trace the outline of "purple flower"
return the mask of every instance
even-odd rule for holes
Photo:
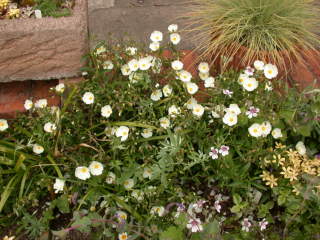
[[[255,69],[249,66],[247,66],[244,72],[245,72],[245,74],[249,75],[247,76],[252,76],[254,73]]]
[[[319,153],[315,155],[316,159],[320,160],[320,153]]]
[[[211,151],[209,152],[209,156],[213,157],[211,158],[214,159],[218,159],[218,156],[219,150],[213,147],[211,147]]]
[[[202,227],[201,222],[199,218],[193,218],[195,219],[190,219],[187,225],[187,228],[191,230],[191,232],[201,232],[203,229],[203,225]]]
[[[184,212],[186,209],[185,205],[183,203],[179,203],[177,209],[178,212]]]
[[[252,225],[248,218],[244,218],[242,222],[241,221],[242,226],[242,230],[248,232],[249,232],[250,228]]]
[[[259,226],[261,231],[265,230],[266,229],[268,224],[269,224],[268,221],[265,220],[265,217],[260,223],[259,221]]]
[[[254,108],[256,107],[251,106],[247,112],[246,111],[246,115],[249,116],[247,117],[251,119],[253,117],[257,117],[257,115],[260,111],[260,109],[258,108]]]
[[[223,89],[223,94],[228,95],[230,98],[232,96],[233,92],[227,89]]]
[[[223,145],[220,147],[219,153],[223,156],[225,156],[229,154],[229,146]]]

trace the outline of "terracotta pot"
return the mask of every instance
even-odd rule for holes
[[[320,52],[315,50],[310,50],[300,49],[301,58],[300,60],[294,57],[290,58],[288,53],[284,51],[279,52],[283,59],[284,60],[282,64],[277,63],[271,56],[269,52],[265,51],[261,51],[256,54],[263,57],[259,59],[255,59],[244,61],[244,57],[246,53],[249,49],[241,45],[240,47],[233,56],[232,60],[227,64],[223,66],[223,61],[221,55],[214,55],[211,59],[212,64],[215,65],[216,73],[220,73],[224,71],[231,68],[239,71],[242,70],[248,66],[253,66],[254,60],[261,60],[267,63],[271,63],[277,66],[279,70],[279,74],[276,80],[284,81],[291,86],[297,86],[300,90],[308,86],[315,84],[316,87],[320,87]]]

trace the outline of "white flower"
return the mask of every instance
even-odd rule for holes
[[[242,112],[241,111],[238,105],[236,104],[230,104],[228,109],[227,107],[225,110],[227,113],[231,113],[237,115],[238,115]]]
[[[180,80],[184,82],[190,82],[192,77],[191,73],[185,70],[181,70],[178,75]]]
[[[93,93],[89,92],[87,92],[83,95],[82,99],[85,104],[93,104],[94,102],[94,97]]]
[[[264,122],[260,125],[261,129],[261,134],[264,138],[265,137],[270,134],[271,130],[272,130],[272,126],[271,126],[270,122],[266,121]]]
[[[7,122],[8,121],[4,119],[0,119],[0,131],[4,131],[9,127]]]
[[[218,159],[219,155],[218,156],[219,151],[220,150],[213,147],[211,147],[211,149],[209,153],[209,156],[213,159]]]
[[[131,194],[132,198],[133,197],[138,201],[142,201],[144,198],[144,192],[140,190],[133,190]]]
[[[96,54],[99,55],[102,53],[106,52],[106,48],[103,46],[100,47],[96,49]]]
[[[208,73],[210,69],[209,66],[210,65],[206,62],[201,62],[198,66],[198,68],[199,72],[204,73]]]
[[[47,105],[47,99],[40,99],[36,101],[35,104],[35,108],[45,108]]]
[[[176,60],[171,63],[171,67],[176,71],[179,71],[183,69],[183,63],[181,61],[177,60]]]
[[[300,141],[296,144],[295,148],[296,146],[296,149],[300,155],[305,155],[306,153],[306,148],[304,142]]]
[[[239,79],[238,77],[238,82],[240,85],[244,85],[242,84],[249,79],[249,76],[246,74],[240,74]]]
[[[187,90],[189,94],[193,95],[194,94],[198,91],[199,88],[197,84],[191,82],[187,82],[186,85]]]
[[[241,221],[242,226],[242,230],[248,232],[249,232],[251,225],[252,225],[248,218],[244,218],[242,222]]]
[[[168,26],[169,33],[170,32],[177,32],[178,29],[178,25],[176,24],[172,24]]]
[[[44,149],[41,145],[35,144],[33,146],[33,152],[36,154],[40,154],[44,152]]]
[[[101,108],[101,115],[106,118],[109,118],[112,113],[112,109],[110,105],[107,105]]]
[[[26,101],[25,99],[24,107],[26,110],[30,110],[33,106],[33,102],[31,100],[27,99]]]
[[[191,218],[188,223],[187,226],[187,228],[191,230],[191,232],[199,232],[203,231],[203,227],[201,223],[201,220],[198,218]]]
[[[204,84],[205,88],[214,88],[215,86],[214,82],[215,84],[215,79],[212,77],[208,77],[208,78],[204,80],[206,82]]]
[[[264,70],[264,62],[260,61],[261,60],[256,60],[254,63],[254,68],[255,66],[256,70],[260,71]]]
[[[247,66],[244,72],[245,72],[245,74],[249,75],[247,76],[252,76],[254,73],[254,68],[253,68],[249,66]]]
[[[223,123],[224,123],[229,126],[233,126],[233,125],[237,124],[237,116],[236,114],[227,112],[224,116],[223,119]]]
[[[144,129],[141,134],[144,138],[148,138],[152,137],[153,133],[151,128],[147,128],[149,129]]]
[[[162,91],[158,89],[154,91],[153,91],[151,95],[151,99],[154,101],[159,101],[162,97]]]
[[[264,74],[267,79],[271,79],[275,78],[278,74],[278,68],[274,65],[270,64],[266,64],[264,67]]]
[[[220,201],[218,200],[216,200],[214,204],[215,211],[216,210],[219,214],[221,212],[221,208],[222,208],[220,204]]]
[[[160,47],[160,43],[158,42],[151,42],[149,46],[149,48],[153,51],[157,51]]]
[[[63,191],[63,189],[65,184],[65,180],[64,180],[57,178],[56,177],[55,182],[53,186],[53,190],[54,189],[56,194],[61,191],[62,193]]]
[[[272,83],[269,81],[265,84],[265,90],[268,91],[272,91],[273,89]]]
[[[199,71],[199,76],[201,80],[205,81],[206,79],[210,77],[209,72],[204,73],[200,72]]]
[[[163,36],[162,32],[158,31],[153,31],[155,32],[152,32],[150,37],[151,41],[155,42],[159,42],[163,40]]]
[[[84,71],[83,73],[82,71],[82,76],[87,76],[88,74],[88,72]]]
[[[102,164],[101,163],[96,161],[92,161],[89,166],[90,173],[93,175],[97,176],[102,174],[104,168]]]
[[[223,145],[222,145],[219,150],[219,153],[223,156],[227,156],[229,153],[229,148],[230,150],[229,146]]]
[[[116,175],[112,172],[109,172],[106,178],[106,183],[109,184],[114,184],[116,179]]]
[[[203,106],[199,104],[195,104],[193,107],[192,112],[195,116],[200,117],[202,116],[204,112],[204,108]]]
[[[141,58],[139,61],[139,66],[140,70],[144,70],[143,71],[147,70],[151,67],[151,63],[148,57],[144,58]]]
[[[249,108],[249,109],[246,113],[246,114],[248,117],[250,119],[254,117],[258,117],[257,116],[260,111],[260,109],[258,108],[254,108],[256,107],[252,106],[250,107]]]
[[[137,71],[139,68],[139,61],[135,59],[133,59],[129,61],[128,64],[129,67],[131,72]]]
[[[188,109],[192,110],[198,103],[196,99],[192,97],[185,103],[187,104],[185,104]]]
[[[263,220],[259,222],[259,226],[261,231],[265,230],[266,229],[268,224],[269,224],[268,221],[265,220],[265,217]]]
[[[162,217],[164,215],[165,211],[164,207],[162,206],[155,206],[151,208],[151,214],[156,215],[154,214],[158,214],[159,217]]]
[[[124,188],[127,190],[129,190],[133,188],[134,184],[134,180],[132,179],[128,179],[126,180],[125,180],[123,184],[124,184]]]
[[[83,166],[79,166],[81,167],[77,167],[75,171],[75,176],[80,179],[82,180],[86,180],[90,178],[90,172],[88,168]]]
[[[112,61],[108,60],[109,61],[105,61],[103,64],[103,69],[106,70],[112,70],[114,67],[114,63],[113,65]]]
[[[123,222],[127,220],[127,214],[125,212],[121,211],[117,211],[116,214],[115,214],[119,222]]]
[[[137,48],[133,47],[127,47],[126,50],[127,53],[132,56],[136,54],[137,52]]]
[[[162,127],[166,129],[166,128],[170,127],[170,120],[168,118],[164,117],[163,117],[159,119],[160,125]]]
[[[129,128],[125,126],[119,126],[121,127],[117,128],[115,135],[116,133],[116,137],[121,137],[121,141],[126,141],[129,135]]]
[[[108,127],[106,127],[104,131],[107,136],[109,136],[109,137],[114,135],[116,131],[116,128],[112,127],[114,128]]]
[[[121,71],[123,76],[127,76],[131,74],[132,72],[130,69],[129,65],[127,64],[126,64],[121,67]]]
[[[181,40],[181,36],[177,33],[173,33],[171,34],[170,35],[170,41],[175,45],[179,44],[179,43]]]
[[[248,78],[244,79],[244,81],[242,85],[243,86],[245,90],[250,91],[250,92],[254,90],[258,87],[258,81],[254,78]]]
[[[163,95],[166,97],[170,96],[171,95],[173,90],[171,86],[167,84],[167,85],[164,86],[162,90],[163,91]]]
[[[143,177],[143,178],[147,178],[151,179],[152,175],[152,170],[149,168],[144,168]]]
[[[274,139],[277,139],[283,137],[282,133],[280,128],[276,128],[274,129],[273,129],[272,133],[271,133]]]
[[[128,238],[128,236],[126,232],[122,232],[124,233],[120,233],[118,236],[118,240],[127,240]]]
[[[53,133],[56,129],[56,125],[53,123],[49,122],[45,124],[44,127],[44,131],[49,133]]]
[[[169,107],[168,112],[169,116],[173,118],[174,118],[178,115],[179,115],[181,111],[180,112],[180,108],[179,108],[174,105],[173,105]]]
[[[58,93],[63,93],[65,89],[65,84],[61,83],[60,82],[57,86],[56,84],[55,91]]]
[[[152,68],[153,73],[158,74],[161,72],[162,62],[160,58],[152,57],[152,61],[150,61]]]
[[[261,128],[260,124],[256,123],[255,123],[251,125],[248,129],[250,135],[257,138],[261,136],[262,135]]]

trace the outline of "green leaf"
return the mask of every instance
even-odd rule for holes
[[[69,203],[68,199],[66,195],[62,195],[62,196],[56,199],[56,205],[60,212],[63,213],[69,213],[70,211],[69,207]]]
[[[280,206],[284,204],[286,201],[286,196],[285,195],[281,195],[279,196],[277,201]]]
[[[181,229],[173,226],[170,227],[165,231],[160,234],[160,240],[183,240],[185,239],[183,235],[183,233]]]
[[[239,194],[233,194],[233,202],[237,205],[239,205],[241,203],[242,199]]]
[[[309,137],[311,135],[312,127],[310,124],[305,124],[307,125],[302,125],[298,127],[297,128],[297,132],[306,137]]]
[[[218,233],[219,235],[220,229],[219,222],[217,220],[213,220],[213,221],[209,223],[204,226],[203,235],[205,235],[205,238],[203,239],[213,239],[213,237],[215,237]]]
[[[185,213],[180,213],[178,218],[176,218],[174,222],[175,222],[176,225],[181,227],[184,228],[188,222],[187,214]]]
[[[71,226],[84,233],[89,233],[91,228],[91,221],[89,217],[85,216],[86,217],[83,217],[75,221]]]

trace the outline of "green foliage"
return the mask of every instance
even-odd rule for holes
[[[71,14],[71,10],[68,8],[61,8],[61,4],[64,2],[61,0],[37,0],[35,1],[36,3],[35,8],[41,10],[43,16],[48,17],[46,16],[57,17],[55,18],[60,17],[70,16]]]
[[[127,234],[133,239],[261,239],[276,239],[277,234],[292,238],[303,234],[316,234],[319,223],[319,167],[316,163],[316,155],[319,151],[319,92],[307,90],[301,93],[293,89],[283,89],[282,94],[265,86],[272,85],[261,70],[257,70],[252,77],[256,78],[258,85],[254,91],[248,91],[237,81],[243,72],[229,71],[215,77],[214,87],[199,90],[195,95],[190,94],[176,71],[172,70],[171,62],[183,56],[171,46],[174,58],[163,58],[161,49],[148,58],[152,63],[149,70],[137,70],[130,75],[123,74],[126,62],[150,55],[139,48],[132,57],[126,49],[128,45],[108,46],[101,44],[89,54],[86,80],[76,86],[65,86],[65,91],[52,90],[64,98],[61,108],[38,107],[38,103],[25,114],[21,114],[15,121],[9,121],[9,128],[0,132],[0,178],[1,196],[0,205],[1,227],[8,227],[15,221],[22,226],[16,232],[26,234],[34,240],[45,232],[50,232],[55,236],[65,239],[70,231],[77,231],[93,239],[110,239],[119,238],[119,234]],[[269,133],[255,137],[248,129],[254,124],[261,126],[270,123]],[[292,159],[300,173],[291,181],[283,172]],[[228,125],[224,118],[229,113],[238,120],[235,125]],[[298,141],[304,141],[305,153],[299,153],[294,150]],[[249,107],[261,109],[256,116],[248,117]],[[164,84],[170,85],[172,93],[164,96]],[[90,92],[94,97],[93,103],[88,103],[84,96]],[[160,89],[163,95],[157,100],[150,98]],[[108,116],[101,110],[108,105],[113,110]],[[44,127],[49,122],[56,125],[52,132]],[[205,111],[198,117],[195,108],[200,106]],[[36,144],[43,146],[43,152],[38,152],[33,149]],[[281,136],[276,137],[272,130],[281,128]],[[193,76],[192,83],[203,84],[197,76]],[[113,69],[105,68],[107,61],[112,61]],[[197,104],[190,105],[191,96],[197,98]],[[173,105],[179,110],[175,115],[170,114]],[[164,116],[170,122],[166,127],[161,120]],[[89,167],[88,172],[78,171],[78,167]],[[230,97],[222,92],[227,89],[233,93]],[[247,231],[244,225],[247,220],[250,224]],[[200,97],[206,97],[205,101],[200,102]],[[280,87],[273,83],[274,90]],[[84,173],[91,173],[84,179]],[[265,223],[267,230],[260,226]],[[120,132],[124,128],[129,132]],[[239,111],[238,115],[231,111]]]

